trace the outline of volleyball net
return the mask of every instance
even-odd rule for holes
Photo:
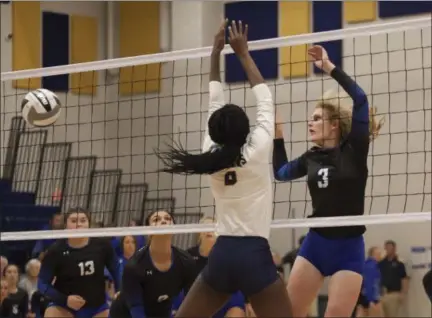
[[[210,47],[30,70],[1,73],[1,177],[2,241],[89,236],[115,236],[170,233],[180,234],[210,231],[215,227],[210,224],[197,224],[201,216],[214,216],[214,203],[207,176],[170,175],[158,171],[163,165],[154,152],[155,148],[164,149],[174,140],[179,141],[191,152],[200,152],[207,118]],[[386,120],[378,138],[371,145],[368,162],[369,172],[364,216],[308,219],[312,209],[305,179],[284,183],[275,182],[273,228],[296,228],[422,222],[431,221],[431,18],[418,18],[401,21],[356,26],[346,29],[250,42],[250,51],[279,48],[280,68],[289,69],[292,76],[267,81],[284,124],[286,147],[289,158],[297,157],[313,145],[308,142],[307,121],[321,96],[329,89],[338,89],[337,83],[325,75],[315,74],[306,53],[307,46],[317,43],[343,41],[342,68],[359,83],[368,95],[370,104],[377,107],[377,116]],[[62,103],[62,117],[52,126],[42,129],[27,127],[20,116],[21,102],[27,91],[43,86],[49,89],[65,79],[69,81],[69,90],[62,92],[54,90]],[[86,207],[91,212],[92,221],[106,228],[75,231],[36,231],[30,226],[11,226],[31,209],[35,220],[56,211],[65,211],[74,206]],[[244,107],[253,125],[255,119],[256,105],[248,83],[224,84],[226,100]],[[128,227],[131,220],[143,221],[148,214],[157,210],[167,210],[175,215],[177,225],[168,227]],[[304,50],[304,59],[285,62],[293,50]],[[299,67],[309,70],[308,76],[294,76]],[[222,55],[233,53],[226,45]]]

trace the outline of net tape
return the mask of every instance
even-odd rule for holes
[[[1,73],[1,81],[7,81],[37,77],[112,69],[140,65],[206,57],[210,55],[212,47],[201,48],[115,59],[35,69]],[[401,21],[370,24],[353,28],[269,39],[249,42],[249,51],[280,47],[347,39],[356,37],[378,35],[431,27],[431,18],[422,18],[408,19]],[[81,237],[107,237],[131,235],[177,234],[206,232],[215,230],[215,225],[207,224],[185,224],[172,226],[156,227],[151,226],[139,227],[120,227],[114,228],[92,229],[45,231],[5,232],[0,237],[0,241],[16,241],[25,240],[70,238]],[[271,225],[271,229],[284,228],[325,227],[363,225],[411,223],[431,222],[432,218],[431,212],[410,212],[401,214],[394,213],[377,215],[340,217],[330,217],[310,219],[284,219],[274,220]],[[221,54],[228,54],[233,53],[232,49],[227,44]]]
[[[210,56],[213,47],[198,48],[146,55],[82,63],[18,71],[6,72],[1,72],[1,81],[6,81],[31,78],[35,77],[48,76],[94,71],[106,70],[146,64],[169,62],[175,60],[181,60],[199,58]],[[417,18],[415,19],[408,19],[401,21],[382,23],[375,23],[354,28],[336,30],[292,36],[274,38],[270,39],[253,41],[248,42],[248,46],[250,51],[306,44],[311,44],[351,38],[359,36],[369,36],[386,33],[391,33],[431,27],[431,18]],[[225,45],[222,55],[233,53],[233,51],[229,45]]]
[[[122,227],[113,228],[68,230],[42,231],[14,232],[6,232],[1,234],[0,241],[17,241],[26,240],[49,239],[92,237],[112,237],[130,235],[150,235],[173,234],[198,233],[215,231],[215,224],[185,224],[183,225],[158,226]],[[271,229],[277,229],[315,227],[352,226],[357,225],[369,225],[410,223],[431,222],[432,218],[431,212],[421,212],[417,213],[412,213],[385,215],[352,216],[346,217],[327,217],[310,219],[288,219],[274,220],[271,225]]]

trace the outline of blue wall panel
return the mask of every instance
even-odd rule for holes
[[[343,3],[340,1],[313,1],[313,32],[319,32],[335,30],[342,29],[342,9]],[[337,66],[342,67],[342,40],[337,40],[339,41],[334,41],[322,43],[314,43],[322,46],[327,50],[329,57],[333,62]],[[321,73],[321,71],[314,66],[314,73]]]
[[[425,13],[431,13],[432,9],[432,1],[379,1],[379,14],[380,18],[387,18],[418,14]]]
[[[278,1],[241,1],[243,2],[225,3],[225,17],[231,20],[242,20],[244,24],[248,24],[249,28],[248,35],[248,40],[251,41],[278,37]],[[278,48],[270,49],[250,52],[265,79],[276,79],[278,76]],[[225,62],[225,81],[229,83],[247,81],[247,78],[240,63],[234,54],[226,55]]]
[[[69,16],[66,14],[62,14],[50,12],[43,12],[42,27],[42,63],[43,67],[49,67],[69,64]],[[42,80],[42,87],[54,91],[67,92],[69,88],[69,74],[61,75],[45,77]]]

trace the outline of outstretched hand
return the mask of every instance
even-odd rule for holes
[[[229,36],[229,43],[236,54],[238,56],[240,56],[248,53],[247,35],[248,33],[248,25],[243,25],[242,21],[238,21],[238,26],[234,20],[231,24],[228,28]]]
[[[225,30],[228,23],[228,19],[225,19],[220,26],[214,38],[213,51],[217,53],[220,53],[223,49],[225,45]]]
[[[319,45],[314,45],[314,46],[308,49],[308,54],[313,60],[316,67],[322,70],[327,73],[330,73],[331,71],[334,67],[334,65],[329,59],[327,52],[324,47],[323,47]]]

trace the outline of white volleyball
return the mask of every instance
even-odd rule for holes
[[[51,125],[59,118],[61,111],[61,105],[59,99],[56,94],[46,89],[37,89],[26,94],[21,104],[22,116],[27,123],[32,126],[41,127],[45,127]]]

